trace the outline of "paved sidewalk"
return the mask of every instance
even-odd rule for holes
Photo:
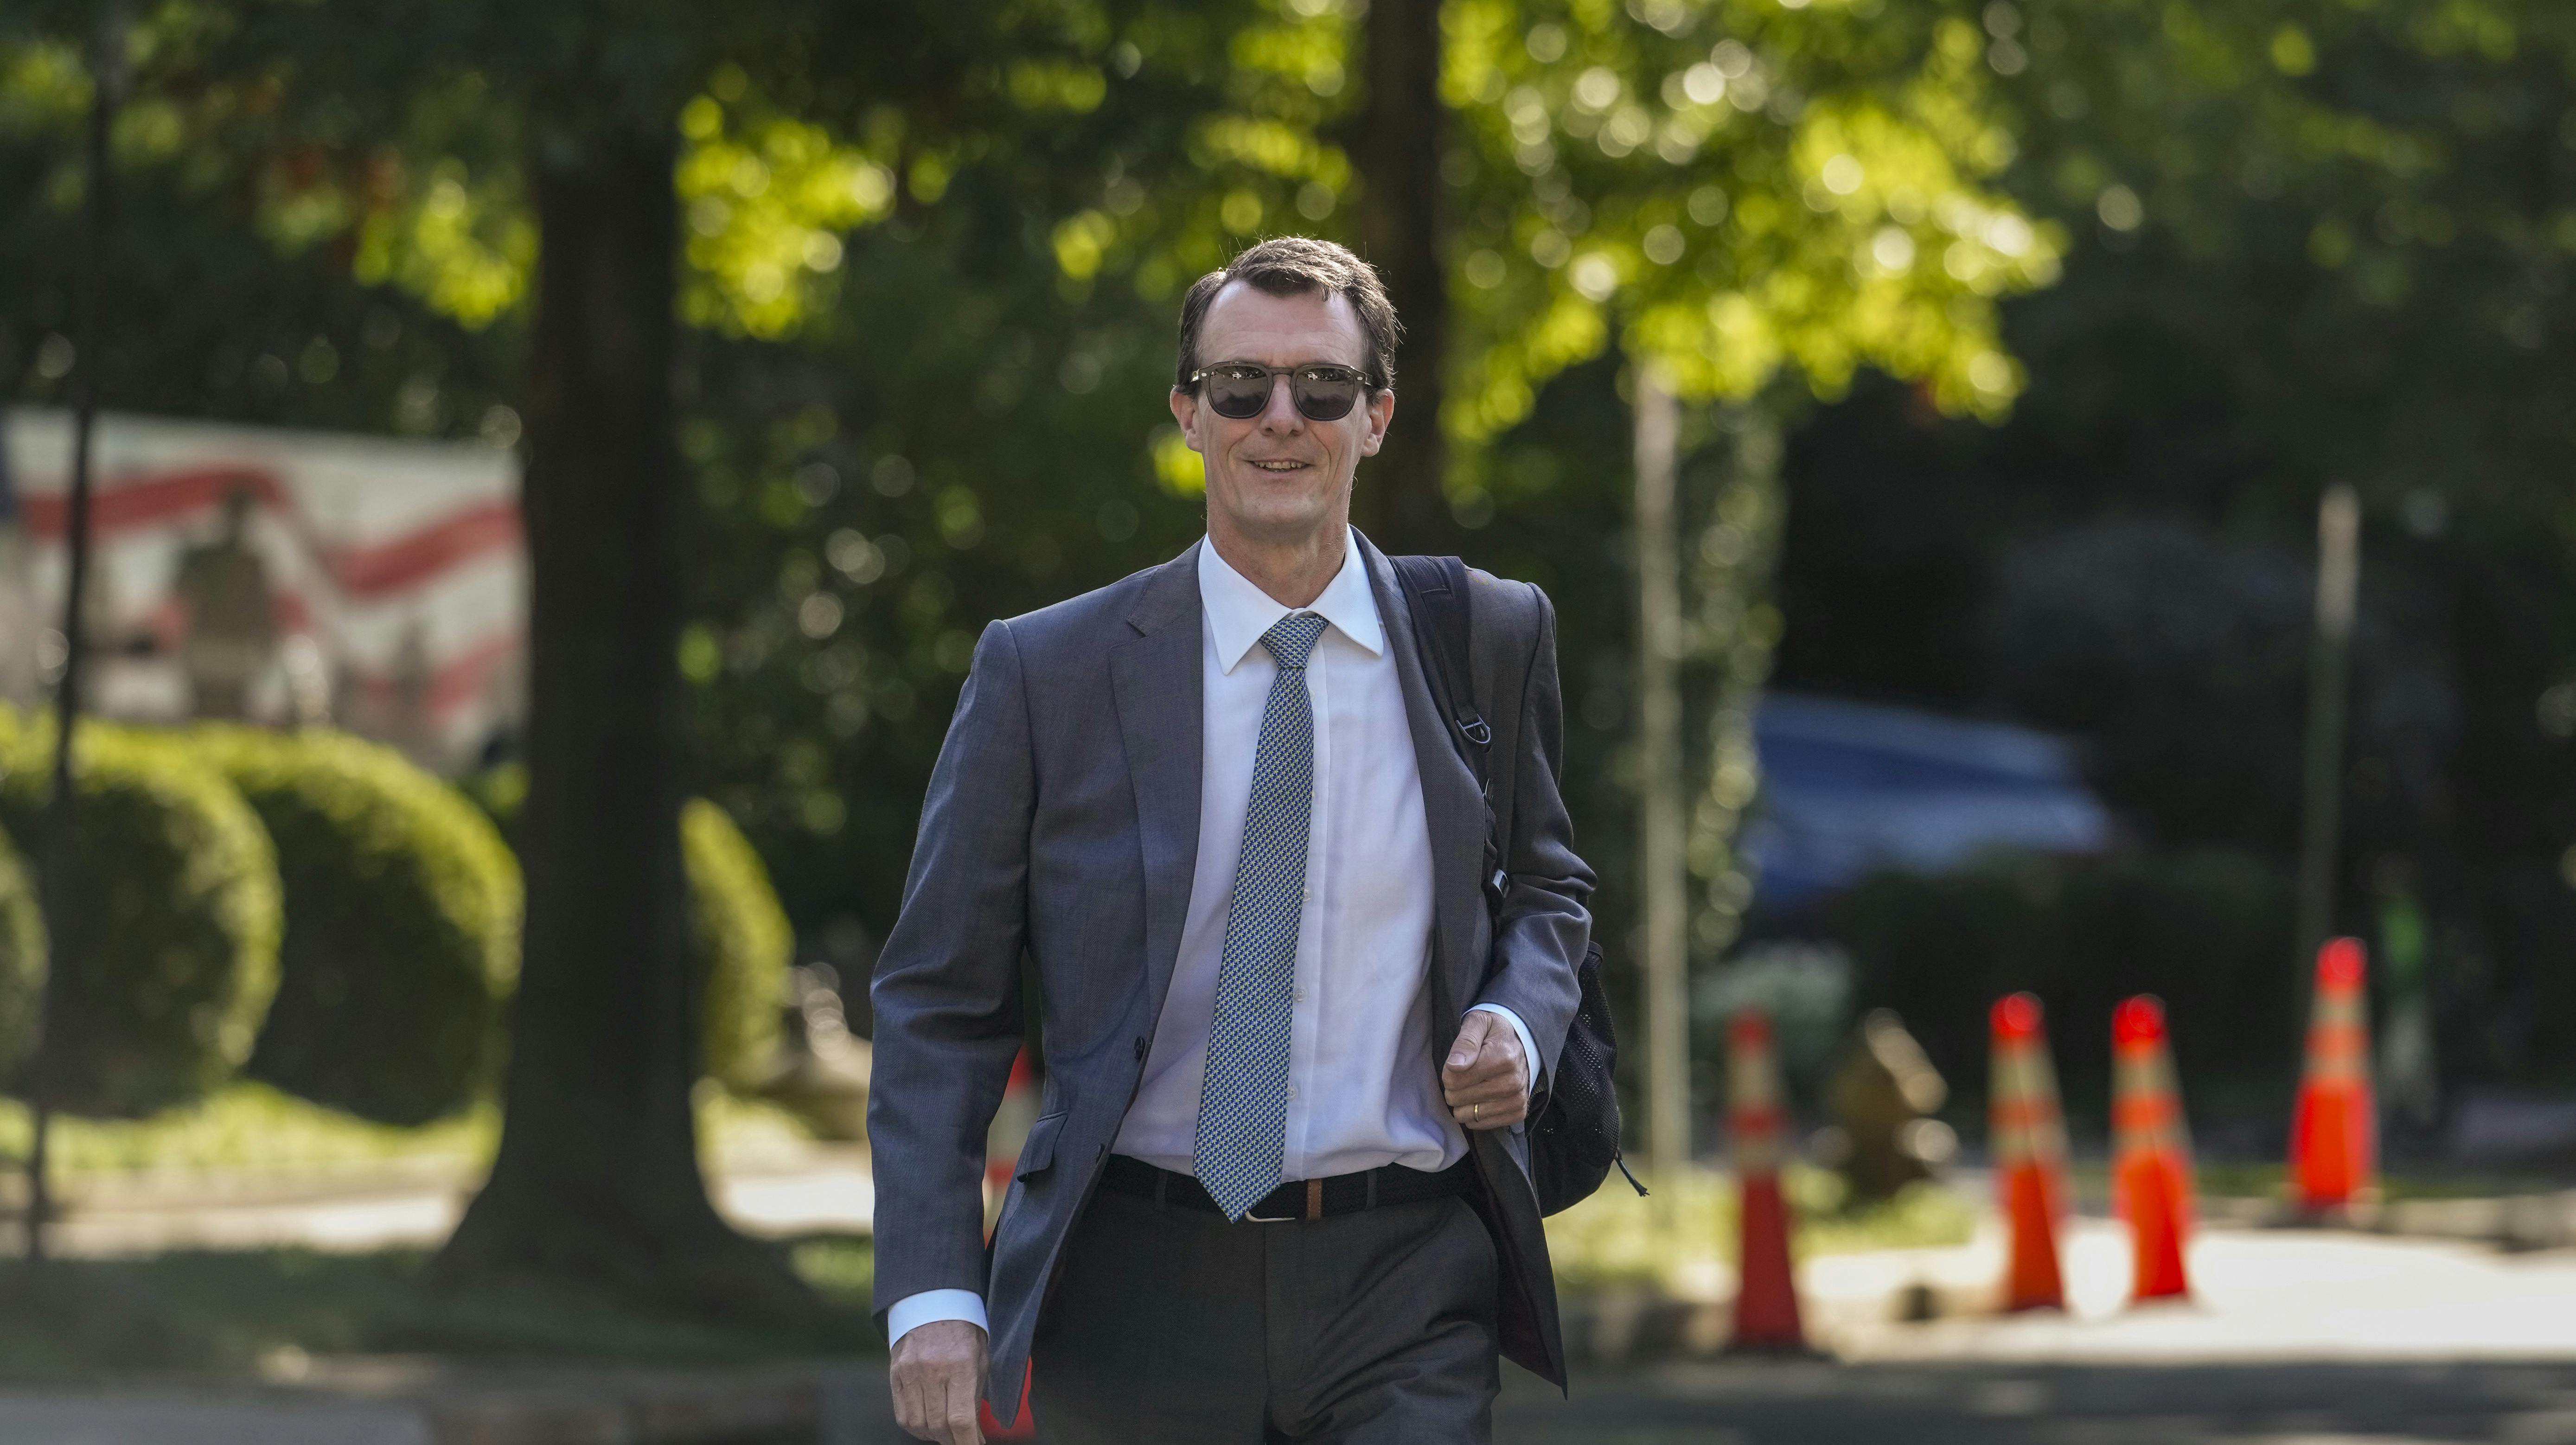
[[[55,1248],[69,1256],[103,1257],[182,1249],[236,1249],[296,1245],[337,1252],[438,1243],[451,1233],[481,1176],[461,1166],[450,1170],[315,1180],[237,1181],[221,1192],[198,1188],[122,1189],[73,1198],[70,1211],[54,1232]],[[817,1145],[710,1170],[710,1186],[719,1210],[747,1232],[773,1236],[825,1231],[866,1232],[871,1228],[874,1195],[867,1154],[861,1147]],[[11,1437],[0,1432],[0,1445],[15,1445]]]
[[[351,1362],[317,1371],[315,1389],[192,1393],[170,1388],[0,1393],[0,1441],[10,1445],[896,1445],[907,1438],[893,1425],[881,1363],[799,1370],[681,1371],[604,1370],[516,1371],[393,1360]]]
[[[1848,1321],[1834,1342],[1845,1358],[1876,1360],[1981,1359],[2179,1363],[2272,1360],[2576,1360],[2576,1251],[2514,1254],[2479,1245],[2328,1230],[2216,1228],[2200,1231],[2188,1254],[2193,1301],[2128,1308],[2129,1242],[2124,1227],[2079,1219],[2063,1246],[2070,1310],[2003,1317],[1975,1312],[1913,1325],[1890,1320]],[[2000,1232],[1991,1232],[1977,1244],[1946,1258],[1913,1261],[1921,1279],[1944,1289],[1946,1299],[1976,1298],[1975,1283],[1989,1301],[2003,1265]],[[1910,1267],[1902,1258],[1855,1256],[1886,1275]]]
[[[1811,1343],[1843,1360],[2009,1359],[2197,1361],[2462,1358],[2576,1360],[2576,1250],[2509,1252],[2488,1245],[2327,1229],[2214,1226],[2197,1231],[2187,1254],[2194,1299],[2131,1310],[2129,1237],[2125,1227],[2106,1220],[2075,1218],[2060,1239],[2070,1309],[2001,1317],[1994,1313],[2005,1271],[2005,1234],[1990,1216],[1969,1245],[1822,1256],[1796,1270],[1803,1318]],[[1715,1356],[1725,1344],[1734,1281],[1720,1267],[1692,1280],[1682,1299],[1613,1291],[1565,1303],[1568,1343],[1578,1359],[1597,1367]]]

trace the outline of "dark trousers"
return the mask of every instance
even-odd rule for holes
[[[1498,1389],[1495,1253],[1488,1233],[1466,1201],[1447,1197],[1308,1222],[1244,1223],[1103,1190],[1067,1241],[1065,1262],[1034,1343],[1031,1407],[1039,1439],[1057,1445],[1482,1445],[1490,1440],[1492,1404]]]

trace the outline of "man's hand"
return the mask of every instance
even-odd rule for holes
[[[1480,1009],[1468,1012],[1441,1072],[1445,1099],[1457,1121],[1467,1128],[1482,1130],[1503,1127],[1520,1121],[1526,1115],[1528,1100],[1524,1054],[1513,1025],[1490,1010]]]
[[[988,1357],[985,1330],[965,1320],[943,1320],[922,1324],[904,1334],[893,1349],[890,1370],[891,1392],[898,1423],[912,1436],[944,1445],[983,1445],[977,1406],[986,1384]]]

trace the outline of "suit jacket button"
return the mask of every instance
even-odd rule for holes
[[[1140,1061],[1145,1058],[1147,1051],[1147,1039],[1141,1036],[1134,1040],[1134,1057]]]

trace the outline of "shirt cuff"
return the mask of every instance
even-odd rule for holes
[[[1539,1065],[1532,1036],[1521,1018],[1511,1008],[1498,1004],[1485,1003],[1472,1006],[1469,1012],[1486,1011],[1498,1015],[1511,1025],[1521,1046],[1524,1069],[1524,1093],[1529,1094],[1535,1093],[1539,1072]]]
[[[900,1300],[889,1309],[887,1327],[889,1348],[913,1329],[925,1324],[954,1320],[966,1321],[989,1333],[988,1320],[983,1299],[974,1291],[953,1288],[923,1291]]]

